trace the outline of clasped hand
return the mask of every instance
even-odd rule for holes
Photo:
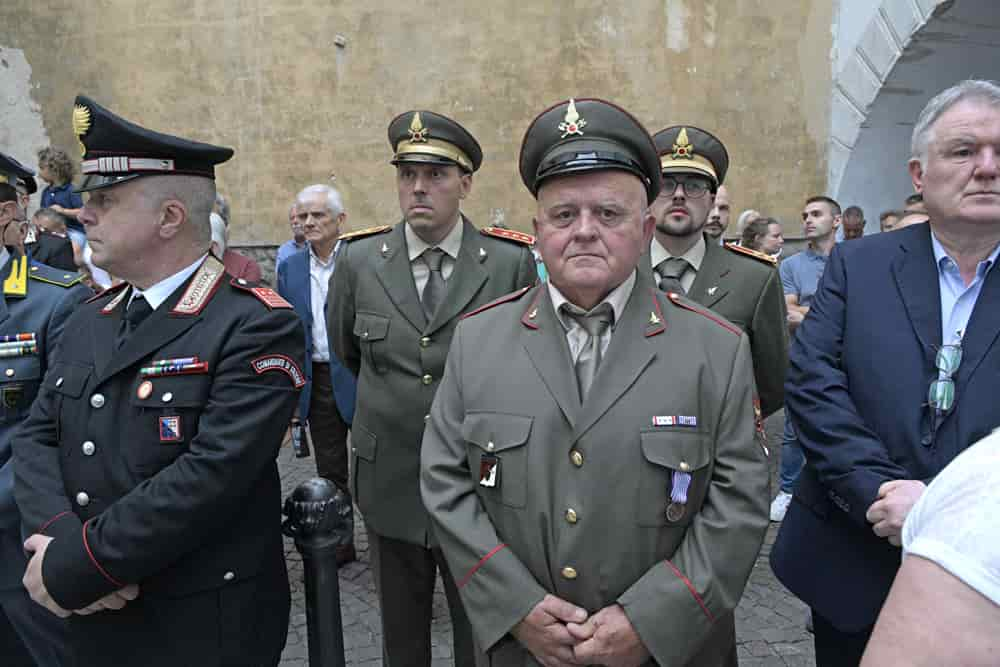
[[[649,659],[650,655],[620,605],[613,604],[588,617],[587,611],[549,593],[511,632],[545,667],[570,667],[578,665],[600,664],[610,667],[636,667]]]
[[[140,593],[137,585],[131,584],[109,594],[80,609],[70,610],[64,609],[49,595],[42,576],[42,565],[46,551],[53,538],[35,533],[24,542],[24,549],[32,554],[22,580],[24,586],[32,600],[63,619],[73,614],[88,615],[100,611],[121,609],[129,602],[136,599]]]
[[[925,484],[918,480],[893,480],[882,484],[878,491],[878,498],[869,508],[866,513],[866,518],[873,526],[873,531],[877,536],[887,538],[890,543],[895,546],[901,546],[902,529],[906,518],[926,488]]]

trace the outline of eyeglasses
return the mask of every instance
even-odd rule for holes
[[[686,196],[693,199],[702,197],[710,190],[711,184],[709,180],[695,175],[692,175],[681,178],[677,176],[671,175],[662,177],[662,187],[659,196],[664,198],[668,198],[672,197],[678,185],[682,185]]]
[[[962,359],[962,349],[960,344],[949,344],[941,347],[936,354],[935,364],[940,376],[931,383],[928,392],[928,404],[940,414],[949,412],[954,405],[955,393],[955,384],[952,378],[957,371]]]

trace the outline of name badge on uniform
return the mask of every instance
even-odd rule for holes
[[[181,441],[181,427],[180,416],[159,416],[159,435],[161,443],[169,443]]]
[[[500,462],[499,458],[493,455],[484,455],[480,461],[480,474],[479,485],[488,488],[494,488],[499,486],[500,480]]]

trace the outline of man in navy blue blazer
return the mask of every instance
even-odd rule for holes
[[[313,185],[304,189],[297,197],[296,212],[308,242],[305,248],[289,256],[278,268],[277,291],[291,303],[303,321],[306,338],[306,373],[308,380],[300,395],[298,417],[303,422],[308,421],[313,443],[318,475],[333,481],[345,494],[349,494],[347,441],[348,429],[353,418],[356,387],[354,376],[337,359],[329,347],[325,317],[329,284],[334,270],[337,240],[346,216],[340,193],[329,185]],[[353,545],[338,547],[337,560],[342,564],[356,559]]]
[[[916,189],[924,195],[930,222],[836,246],[811,307],[793,345],[786,385],[786,405],[798,429],[806,462],[770,558],[777,578],[812,608],[818,666],[857,665],[900,563],[900,536],[903,522],[927,484],[953,457],[1000,425],[1000,403],[996,398],[1000,362],[1000,274],[994,267],[1000,247],[1000,87],[985,81],[964,81],[930,100],[915,124],[909,169]]]

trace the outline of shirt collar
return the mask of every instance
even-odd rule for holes
[[[696,272],[699,270],[706,253],[706,244],[704,235],[699,235],[696,243],[681,256],[684,259],[693,267]],[[654,236],[650,248],[652,268],[655,268],[658,264],[664,260],[674,256],[665,249],[660,243],[658,239]]]
[[[207,252],[193,263],[180,271],[164,279],[145,290],[141,290],[133,286],[133,292],[130,298],[129,303],[138,296],[142,296],[154,311],[200,267],[207,256]]]
[[[948,266],[953,266],[957,271],[957,264],[949,255],[932,230],[931,233],[933,253],[934,255],[939,274]],[[1000,244],[998,244],[987,258],[977,264],[977,276],[982,276],[992,268],[1000,254]]]
[[[457,222],[445,238],[435,246],[429,245],[414,232],[408,222],[404,226],[404,232],[408,250],[408,256],[411,263],[426,250],[432,247],[438,247],[453,259],[457,259],[461,246],[463,233],[464,221],[460,216]]]
[[[318,257],[318,255],[314,252],[311,243],[305,242],[308,247],[311,261],[323,267],[328,267],[332,265],[337,254],[341,242],[339,239],[332,249],[330,255],[326,261],[324,261]]]
[[[607,295],[599,305],[606,303],[611,305],[614,315],[614,320],[616,324],[620,321],[629,298],[633,290],[636,280],[637,271],[633,270],[629,277]],[[561,324],[568,331],[572,323],[564,318],[564,314],[559,310],[564,303],[571,303],[558,289],[552,282],[548,280],[547,284],[554,309]]]

